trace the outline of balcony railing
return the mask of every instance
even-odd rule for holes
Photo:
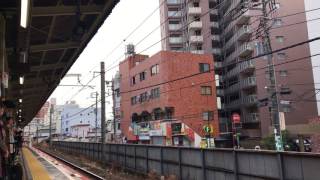
[[[245,61],[240,63],[239,66],[239,72],[247,72],[252,70],[255,69],[255,60],[248,60],[250,61]]]
[[[231,109],[236,108],[241,105],[241,99],[237,99],[237,100],[232,101],[226,105],[226,107]]]
[[[174,44],[179,44],[183,42],[182,39],[182,37],[170,37],[169,39],[169,43]]]
[[[219,28],[219,23],[217,22],[211,22],[210,25],[212,28]]]
[[[217,15],[218,15],[218,9],[212,9],[211,11],[210,9],[210,14]]]
[[[188,10],[188,14],[191,15],[199,15],[203,12],[202,11],[201,7],[189,7]]]
[[[196,54],[204,54],[204,50],[191,50],[191,53]]]
[[[249,95],[242,98],[242,103],[245,105],[251,105],[256,104],[258,100],[257,95]]]
[[[250,17],[251,13],[252,15],[251,10],[248,10],[244,13],[238,18],[237,19],[235,22],[237,23],[235,24],[247,24],[250,19],[251,15]]]
[[[238,30],[236,35],[238,40],[241,40],[242,41],[249,38],[252,32],[250,26],[246,25],[243,26]]]
[[[250,37],[251,33],[251,28],[249,26],[245,25],[243,26],[232,36],[233,37],[229,39],[225,45],[224,48],[227,49],[232,45],[234,44],[238,41],[242,41],[249,38],[247,37]]]
[[[244,119],[244,123],[252,123],[259,122],[259,114],[257,113],[250,113],[246,115],[245,115]]]
[[[182,26],[181,24],[169,24],[169,29],[170,31],[174,31],[181,30]]]
[[[245,57],[249,55],[249,54],[253,52],[253,48],[252,43],[243,43],[240,47],[239,45],[238,51],[238,55],[241,57]]]
[[[240,73],[244,73],[249,72],[255,69],[255,62],[254,60],[250,60],[248,61],[240,62],[236,67],[229,71],[226,75],[227,78],[229,78],[234,76]]]
[[[236,92],[240,90],[240,83],[235,83],[237,84],[234,84],[228,87],[226,91],[226,93],[232,93]]]
[[[256,86],[256,77],[249,77],[241,81],[241,88],[243,88],[243,89],[252,87]]]
[[[167,4],[170,5],[177,5],[181,4],[181,0],[167,0]]]
[[[188,27],[190,29],[201,29],[202,27],[202,21],[193,21],[195,22],[191,22]]]
[[[203,36],[199,35],[192,35],[192,37],[191,35],[189,39],[190,43],[202,43],[203,41]]]

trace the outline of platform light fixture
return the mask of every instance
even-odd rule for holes
[[[20,76],[19,81],[20,85],[24,84],[24,76]]]
[[[19,113],[20,112],[23,110],[19,109]]]
[[[20,97],[19,102],[20,103],[22,103],[22,99]]]
[[[29,0],[21,0],[21,9],[20,16],[21,14],[20,19],[20,23],[21,27],[26,28],[27,26],[28,19],[29,9]]]

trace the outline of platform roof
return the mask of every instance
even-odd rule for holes
[[[23,120],[21,124],[24,126],[34,117],[48,98],[58,85],[60,81],[73,64],[108,16],[119,0],[30,0],[30,7],[28,25],[26,29],[20,26],[20,0],[0,0],[0,11],[6,19],[6,52],[10,77],[8,94],[7,98],[15,101],[22,109],[22,114]],[[19,81],[19,76],[24,76],[24,84],[20,86]],[[17,103],[19,98],[23,99],[21,104]]]

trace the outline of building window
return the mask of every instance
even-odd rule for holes
[[[283,100],[281,100],[280,103],[281,107],[283,112],[290,112],[291,110],[291,101]]]
[[[132,78],[132,85],[136,84],[136,80],[134,75]]]
[[[277,56],[279,60],[283,60],[286,59],[286,53],[277,53]]]
[[[288,71],[286,70],[280,70],[279,72],[280,76],[285,77],[288,75]]]
[[[200,36],[201,34],[201,30],[196,30],[195,33],[196,36]]]
[[[277,42],[282,43],[284,42],[284,36],[276,36],[276,38]]]
[[[133,105],[137,104],[137,97],[135,96],[133,97],[131,97],[131,105]]]
[[[196,45],[196,50],[202,50],[202,45]]]
[[[278,19],[274,19],[274,26],[277,27],[278,27],[282,26],[283,22],[281,19],[277,18]]]
[[[141,81],[145,80],[146,76],[146,72],[142,72],[138,75],[140,76],[140,81]]]
[[[210,65],[206,63],[199,63],[199,71],[202,73],[209,72],[210,70]]]
[[[160,88],[154,88],[156,89],[152,89],[151,92],[151,98],[156,98],[160,97]]]
[[[139,97],[140,103],[141,103],[146,101],[147,99],[147,92],[143,92],[145,93],[140,94],[140,99]]]
[[[201,86],[201,95],[212,95],[212,90],[211,86]]]
[[[159,73],[159,65],[157,64],[151,67],[151,76],[153,76]]]
[[[291,94],[292,90],[288,87],[281,87],[280,90],[280,94],[283,95],[287,95]]]
[[[203,119],[203,120],[210,121],[208,120],[213,120],[213,111],[207,111],[202,113]]]
[[[120,97],[120,89],[118,88],[116,89],[115,90],[116,97]]]

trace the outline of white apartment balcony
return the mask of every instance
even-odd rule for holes
[[[170,5],[180,5],[181,4],[181,0],[167,0],[167,4]]]
[[[201,35],[191,35],[189,38],[190,43],[202,43],[203,41],[203,36]]]
[[[243,43],[242,45],[238,47],[238,56],[241,57],[245,57],[249,55],[249,54],[253,52],[253,48],[252,43]]]
[[[244,116],[244,121],[243,119],[244,123],[254,123],[259,122],[259,114],[257,113],[248,113],[248,114]]]
[[[253,71],[255,68],[255,61],[253,60],[249,60],[251,61],[245,61],[238,64],[237,65],[236,67],[229,71],[226,75],[227,79],[228,78],[232,77],[240,73],[246,73],[250,71]]]
[[[220,48],[213,48],[212,50],[212,54],[219,55],[221,55],[222,52]]]
[[[177,18],[181,17],[182,13],[181,11],[168,11],[168,17],[171,18],[169,17],[173,18]]]
[[[202,11],[201,7],[189,7],[188,10],[188,15],[201,15]]]
[[[241,72],[246,73],[251,71],[255,69],[255,60],[251,60],[242,62],[238,65],[239,67],[239,72]]]
[[[256,86],[256,77],[249,77],[241,81],[241,88],[245,89],[250,88]]]
[[[191,50],[190,52],[194,54],[204,54],[204,50]]]
[[[219,23],[217,22],[210,22],[210,26],[213,28],[219,28]]]
[[[179,44],[183,42],[183,41],[182,37],[170,37],[169,39],[169,43],[172,44]]]
[[[230,38],[224,46],[225,49],[228,49],[231,45],[236,43],[236,41],[243,41],[249,38],[251,34],[251,30],[250,26],[245,25],[241,27],[232,37],[233,38]]]
[[[258,101],[257,95],[253,94],[251,95],[249,95],[242,98],[242,102],[243,104],[248,106],[256,104]]]
[[[237,32],[237,36],[236,34],[238,40],[243,41],[249,38],[252,32],[250,26],[246,25],[242,26]]]
[[[193,21],[195,22],[191,22],[188,27],[190,29],[201,29],[202,27],[202,21]]]
[[[178,31],[182,29],[182,25],[180,24],[169,24],[169,30],[172,31]]]
[[[251,15],[251,11],[249,10],[246,11],[246,12],[242,14],[238,19],[237,17],[236,24],[244,24],[248,23],[248,22],[250,19]]]

